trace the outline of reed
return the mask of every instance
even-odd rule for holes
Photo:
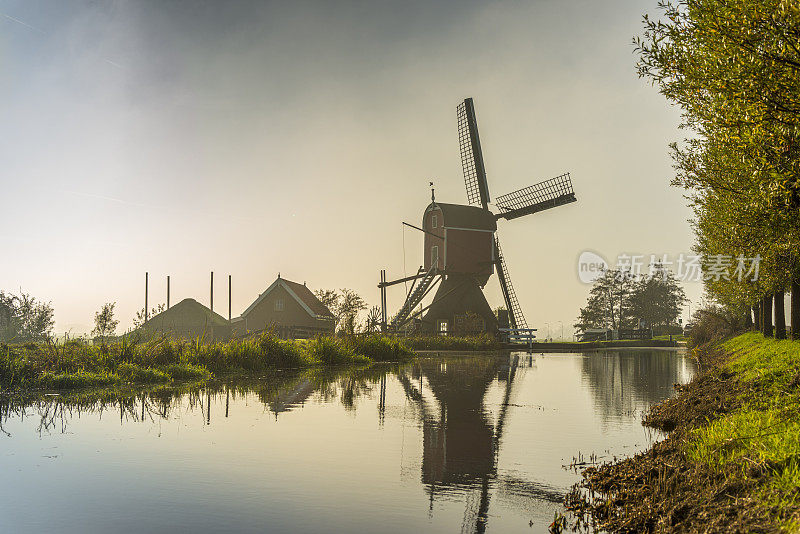
[[[312,340],[282,340],[269,332],[258,337],[206,344],[203,339],[181,340],[162,335],[148,339],[124,337],[114,343],[95,345],[81,341],[33,343],[17,345],[0,344],[0,388],[16,390],[38,388],[65,389],[127,383],[145,384],[170,382],[176,380],[202,380],[229,373],[261,373],[271,369],[296,368],[310,368],[324,365],[365,364],[375,361],[398,361],[410,358],[414,353],[399,340],[377,335],[361,337],[322,337]]]

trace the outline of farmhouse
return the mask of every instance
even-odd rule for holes
[[[233,319],[234,334],[242,336],[272,329],[281,338],[309,338],[324,334],[333,334],[335,327],[335,318],[328,308],[321,302],[306,285],[287,280],[279,276],[239,317]]]
[[[177,338],[190,339],[201,338],[208,341],[224,341],[230,339],[232,331],[229,322],[223,317],[191,298],[187,298],[166,310],[154,316],[141,326],[138,331],[150,336],[155,335],[166,335]]]

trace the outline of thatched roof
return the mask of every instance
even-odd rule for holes
[[[146,333],[162,333],[191,338],[197,337],[224,338],[229,337],[230,327],[229,322],[223,317],[191,298],[187,298],[175,305],[151,318],[139,328]]]

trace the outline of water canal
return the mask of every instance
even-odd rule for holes
[[[0,532],[320,532],[331,533],[372,532],[544,532],[570,486],[579,478],[573,470],[563,468],[579,454],[607,459],[632,454],[659,438],[639,424],[644,410],[673,394],[673,383],[686,383],[695,371],[692,361],[681,352],[666,350],[631,350],[573,354],[452,355],[422,358],[414,363],[332,371],[283,372],[251,380],[181,388],[159,388],[119,393],[0,398]]]

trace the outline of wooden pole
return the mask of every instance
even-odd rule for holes
[[[210,309],[213,313],[213,294],[214,286],[213,282],[214,274],[212,270],[210,280]]]
[[[147,322],[148,318],[148,290],[149,274],[147,271],[145,274],[145,294],[144,311],[145,309],[144,317],[144,321]]]
[[[167,275],[167,285],[166,302],[166,306],[168,310],[170,307],[170,277],[171,276]]]
[[[229,295],[228,304],[228,308],[229,322],[231,321],[232,317],[232,275],[229,274],[228,281],[228,291]]]
[[[385,332],[387,325],[386,295],[386,288],[385,284],[386,280],[386,271],[381,269],[381,285],[380,289],[381,293],[381,330]]]
[[[776,291],[774,295],[775,328],[775,339],[786,339],[786,322],[785,318],[784,291]]]

